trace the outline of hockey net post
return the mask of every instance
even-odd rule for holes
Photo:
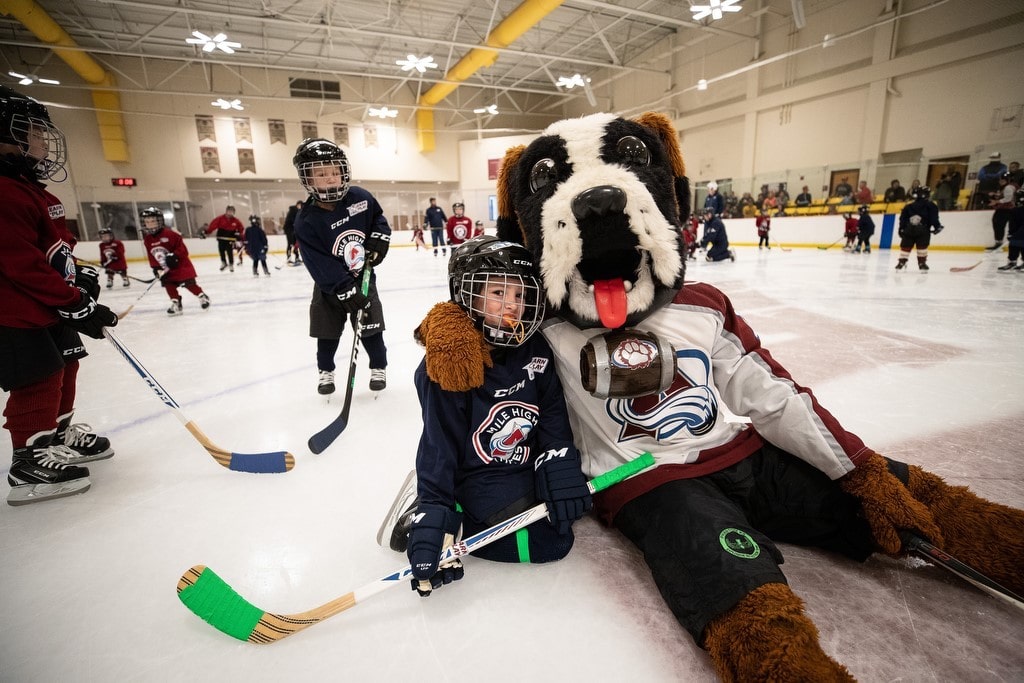
[[[214,627],[233,638],[258,644],[268,644],[276,642],[349,609],[378,593],[404,582],[412,576],[412,568],[408,565],[377,580],[311,610],[294,614],[280,614],[264,611],[248,602],[212,570],[204,565],[195,565],[180,577],[177,586],[178,597],[188,609]],[[464,556],[537,521],[547,517],[547,503],[540,503],[531,508],[459,542],[443,551],[439,558],[439,566],[454,558]],[[653,465],[655,460],[649,452],[591,480],[587,484],[593,494],[606,489]]]

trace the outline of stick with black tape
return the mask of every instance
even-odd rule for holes
[[[1024,599],[1003,586],[920,537],[910,533],[903,533],[901,537],[905,549],[916,553],[925,559],[959,576],[981,590],[1020,609],[1024,609]]]
[[[342,409],[338,417],[323,429],[309,438],[307,447],[315,454],[321,453],[332,444],[346,427],[350,411],[358,356],[358,345],[367,308],[363,308],[356,314],[353,326],[353,338],[346,392]],[[373,266],[367,257],[362,274],[360,290],[364,296],[368,296]]]
[[[412,568],[408,565],[373,582],[313,609],[295,614],[276,614],[267,612],[249,603],[210,569],[202,564],[188,569],[178,582],[178,597],[189,610],[219,630],[237,639],[259,644],[273,643],[323,621],[364,601],[372,596],[398,584],[404,584],[412,576]],[[547,516],[547,503],[540,503],[530,509],[461,541],[441,552],[439,564],[470,553]],[[654,458],[649,452],[592,480],[587,484],[593,493],[603,490],[654,464]]]

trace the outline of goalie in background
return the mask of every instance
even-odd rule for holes
[[[545,312],[544,296],[531,254],[522,246],[485,236],[466,241],[455,249],[447,269],[451,300],[434,306],[416,330],[415,337],[426,353],[414,376],[424,421],[414,472],[410,473],[378,533],[378,543],[407,554],[413,571],[413,588],[423,595],[464,575],[458,559],[438,568],[438,556],[464,531],[467,537],[543,502],[548,503],[549,519],[538,521],[473,553],[492,561],[544,563],[565,558],[573,544],[572,523],[592,508],[592,501],[573,438],[560,381],[556,375],[552,351],[538,330]]]

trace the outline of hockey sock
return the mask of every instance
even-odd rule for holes
[[[367,352],[370,368],[386,368],[387,364],[387,349],[384,342],[382,333],[379,332],[375,334],[361,338],[362,345]]]
[[[178,288],[176,284],[167,284],[163,286],[169,297],[173,301],[179,299],[178,292]]]
[[[317,361],[317,366],[319,370],[334,371],[336,366],[334,359],[335,355],[340,343],[340,339],[329,339],[317,338],[317,351],[316,355]]]
[[[3,415],[7,418],[4,426],[10,433],[14,449],[23,447],[41,433],[55,432],[56,428],[64,370],[62,369],[40,381],[30,385],[11,390]]]
[[[189,283],[184,284],[184,286],[189,292],[198,297],[203,291],[194,281]]]
[[[74,410],[77,386],[77,376],[80,365],[78,361],[75,360],[67,363],[64,369],[58,409],[58,415],[66,415],[72,413]]]

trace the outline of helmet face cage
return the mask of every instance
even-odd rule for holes
[[[300,181],[309,194],[324,202],[336,202],[341,200],[347,193],[350,186],[351,176],[349,164],[346,156],[339,146],[326,139],[305,140],[299,147],[293,159],[293,163],[298,173]],[[338,176],[338,185],[330,187],[324,187],[323,177]]]
[[[161,211],[154,207],[150,207],[139,212],[143,230],[145,234],[153,235],[157,233],[165,227],[163,215]],[[147,218],[157,220],[154,227],[147,226]]]
[[[0,93],[0,110],[2,114],[0,121],[0,142],[17,145],[25,158],[33,162],[30,166],[39,180],[47,179],[62,183],[66,178],[67,148],[65,135],[50,120],[46,106],[5,87]]]
[[[543,290],[535,273],[532,256],[524,247],[489,236],[471,239],[459,246],[449,264],[449,286],[452,300],[466,311],[491,345],[502,347],[518,347],[529,339],[537,330],[544,317],[545,305]]]
[[[931,191],[930,187],[922,185],[914,189],[911,194],[914,199],[929,199]]]

